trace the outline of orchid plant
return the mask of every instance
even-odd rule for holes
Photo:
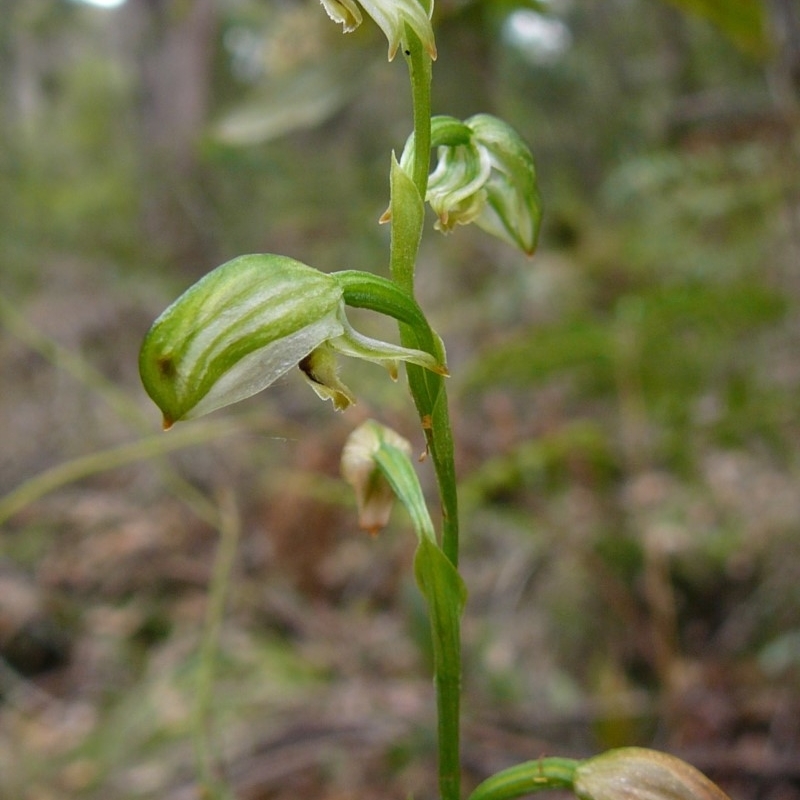
[[[240,256],[218,267],[187,290],[153,324],[140,349],[140,373],[145,388],[161,410],[165,430],[180,421],[198,417],[257,393],[297,366],[319,396],[343,411],[356,400],[337,375],[337,356],[346,355],[382,364],[393,379],[402,360],[436,476],[442,512],[441,531],[437,534],[423,496],[406,440],[372,419],[352,432],[342,456],[342,474],[355,490],[361,526],[374,534],[387,523],[393,499],[398,498],[408,511],[419,542],[414,564],[415,577],[428,606],[432,635],[437,703],[439,795],[442,800],[461,799],[460,720],[460,622],[467,592],[458,570],[459,524],[452,435],[448,414],[445,349],[415,299],[415,270],[427,202],[437,216],[436,228],[443,232],[472,223],[529,255],[536,249],[542,212],[533,159],[523,139],[501,119],[482,113],[463,121],[431,113],[432,64],[437,55],[432,23],[432,0],[359,0],[321,0],[327,14],[347,32],[360,25],[366,12],[387,36],[389,61],[401,50],[409,68],[414,127],[398,160],[393,153],[390,162],[390,203],[380,222],[391,223],[390,280],[366,272],[349,270],[326,273],[282,255],[262,254]],[[583,761],[548,757],[524,763],[489,777],[471,792],[469,800],[508,800],[548,789],[567,789],[583,800],[725,800],[724,793],[694,768],[670,755],[638,748],[621,748]],[[400,344],[375,340],[358,332],[347,318],[347,307],[368,308],[398,321]]]

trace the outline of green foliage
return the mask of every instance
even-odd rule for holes
[[[714,24],[744,50],[756,56],[765,56],[769,48],[766,30],[766,6],[763,0],[669,0],[672,4],[685,11],[706,18]]]
[[[518,443],[505,454],[488,458],[462,482],[462,491],[467,503],[492,503],[511,505],[532,493],[558,492],[571,483],[578,471],[597,489],[612,485],[619,473],[620,467],[607,435],[597,423],[588,420],[577,420],[561,429]]]
[[[48,99],[40,98],[41,107],[31,112],[33,118],[11,126],[6,123],[6,144],[0,157],[0,208],[15,224],[0,226],[0,248],[11,256],[8,260],[14,275],[22,278],[26,269],[34,269],[37,259],[52,251],[82,250],[89,257],[111,254],[125,261],[132,253],[131,230],[137,216],[135,144],[125,120],[131,121],[125,76],[105,59],[96,57],[67,62],[52,78]]]
[[[767,143],[753,142],[700,149],[696,152],[686,151],[655,152],[629,160],[610,175],[603,188],[603,197],[613,218],[618,221],[624,234],[623,255],[634,267],[667,276],[707,279],[723,283],[738,275],[747,279],[763,253],[764,244],[773,234],[776,221],[770,210],[778,207],[787,188],[787,175]],[[761,271],[766,276],[771,265],[763,263]]]
[[[521,387],[542,385],[560,375],[571,376],[573,399],[610,398],[619,390],[620,369],[635,376],[647,415],[665,435],[662,455],[682,460],[689,430],[706,427],[709,423],[693,416],[693,406],[701,401],[714,402],[716,410],[709,432],[731,445],[731,435],[735,430],[739,442],[762,431],[765,417],[771,417],[769,390],[765,388],[760,402],[745,388],[754,385],[750,376],[757,367],[748,352],[754,334],[779,321],[787,311],[786,300],[778,292],[748,280],[714,286],[695,282],[650,287],[637,294],[622,295],[616,302],[618,313],[612,316],[588,313],[583,317],[520,333],[512,340],[479,356],[467,378],[467,386],[473,390],[499,384]],[[754,413],[754,403],[763,403],[761,411]]]

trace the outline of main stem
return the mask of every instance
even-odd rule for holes
[[[453,442],[444,379],[412,365],[407,365],[409,385],[425,431],[428,448],[437,479],[442,511],[442,549],[451,563],[457,568],[459,542],[458,515]],[[439,789],[441,800],[460,800],[460,633],[458,629],[452,633],[457,647],[449,655],[453,663],[436,665],[435,683],[437,703]],[[421,199],[425,199],[430,163],[431,135],[431,98],[432,64],[418,37],[406,26],[408,49],[406,54],[412,91],[415,146],[411,177]],[[400,219],[393,219],[390,266],[392,280],[414,299],[414,274],[424,217],[421,213],[418,224],[404,226]],[[408,328],[400,325],[401,342],[407,346],[414,346],[414,335]]]
[[[457,567],[459,548],[459,524],[452,434],[445,386],[442,380],[425,373],[422,368],[409,366],[411,391],[424,424],[430,452],[436,473],[442,507],[442,548],[453,565]],[[421,198],[425,199],[430,165],[431,133],[431,86],[432,78],[431,59],[414,33],[407,27],[409,43],[407,58],[411,80],[415,145],[411,176]],[[415,230],[399,230],[394,221],[392,233],[391,277],[408,295],[415,299],[414,274],[422,230],[421,226]],[[406,346],[415,346],[409,332],[401,327],[401,339]],[[424,375],[424,380],[417,379],[420,374]]]

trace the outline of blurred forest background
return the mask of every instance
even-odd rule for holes
[[[345,380],[360,394],[358,407],[337,416],[294,375],[249,401],[165,434],[137,378],[137,352],[149,323],[183,289],[214,266],[246,252],[282,252],[326,271],[355,268],[386,274],[388,230],[376,224],[387,203],[389,155],[411,131],[405,65],[386,62],[386,42],[371,22],[345,38],[314,0],[132,0],[110,9],[63,0],[1,0],[0,24],[0,797],[9,800],[196,798],[192,735],[201,641],[220,526],[239,534],[211,710],[218,765],[239,799],[435,797],[433,701],[424,611],[409,568],[415,543],[401,512],[376,540],[358,532],[353,504],[337,472],[342,442],[360,420],[375,416],[423,447],[407,393],[374,367],[346,364]],[[467,788],[498,768],[544,755],[583,756],[621,743],[660,747],[692,760],[739,800],[800,799],[800,9],[795,0],[551,0],[438,0],[434,111],[462,117],[487,110],[519,129],[535,154],[546,211],[540,251],[530,260],[470,229],[425,237],[419,271],[421,301],[448,347],[464,524],[463,569],[470,593],[464,633],[464,757]]]

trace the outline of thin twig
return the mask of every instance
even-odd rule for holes
[[[241,530],[241,523],[234,493],[229,488],[222,492],[219,501],[219,527],[220,537],[214,564],[202,640],[200,649],[193,722],[193,733],[195,754],[203,798],[210,800],[230,800],[233,796],[229,788],[219,777],[218,761],[214,755],[213,696],[214,676],[232,568],[234,563]]]

